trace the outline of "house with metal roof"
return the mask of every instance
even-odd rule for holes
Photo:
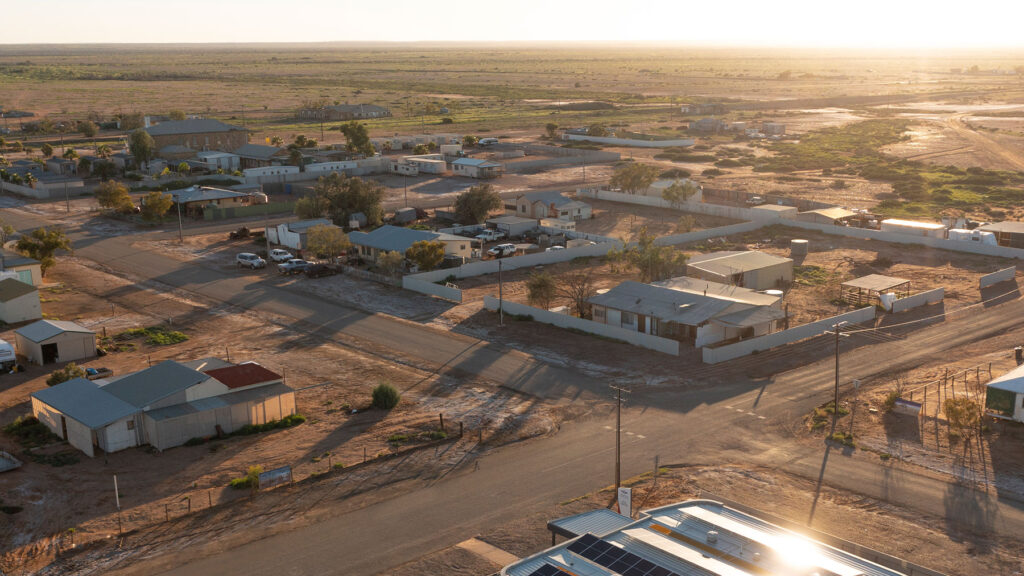
[[[212,206],[227,208],[246,206],[252,203],[253,195],[242,192],[204,186],[192,186],[187,188],[170,191],[173,203],[180,206],[183,215],[201,217],[205,208]]]
[[[143,129],[155,140],[157,150],[174,145],[183,146],[194,151],[207,150],[219,150],[227,152],[235,150],[248,142],[248,130],[243,127],[227,124],[214,119],[194,118],[177,121],[168,121],[148,126]]]
[[[511,215],[507,215],[488,219],[485,222],[494,226],[497,230],[505,232],[509,238],[515,237],[519,237],[537,228],[540,220],[533,218],[528,218]]]
[[[40,286],[42,283],[41,265],[39,261],[9,250],[0,248],[0,273],[9,272],[16,273],[16,277],[21,281],[32,286]]]
[[[38,288],[12,277],[0,279],[0,322],[11,324],[42,318]]]
[[[32,394],[33,414],[54,432],[91,457],[97,449],[108,453],[134,446],[149,444],[161,450],[184,444],[191,438],[228,434],[245,426],[263,424],[295,413],[294,392],[284,384],[282,376],[252,361],[235,365],[215,359],[206,359],[187,365],[172,361],[166,361],[146,369],[120,377],[97,380],[75,379]]]
[[[691,277],[758,290],[774,289],[782,287],[793,281],[793,260],[758,251],[723,251],[691,256],[687,261],[686,274]]]
[[[831,207],[800,212],[792,216],[795,220],[822,224],[837,225],[842,225],[850,218],[858,215],[858,213],[841,207]]]
[[[41,365],[78,360],[96,356],[96,341],[94,332],[73,322],[52,320],[41,320],[15,330],[15,347],[18,355],[25,357],[29,361]]]
[[[452,171],[454,175],[480,179],[488,179],[500,177],[503,170],[503,165],[496,162],[484,159],[463,157],[457,159],[452,162]]]
[[[986,393],[985,408],[988,413],[1001,419],[1010,419],[1020,422],[1024,422],[1024,365],[1021,365],[989,382],[986,386]]]
[[[977,230],[984,232],[990,232],[994,234],[998,245],[1016,248],[1024,248],[1024,222],[1012,221],[1005,221],[996,223],[986,224],[978,227]]]
[[[566,526],[588,532],[572,532],[572,539],[506,566],[499,572],[503,576],[782,576],[809,575],[856,576],[906,576],[902,572],[868,560],[829,544],[769,522],[759,517],[710,500],[691,500],[643,511],[637,520],[603,514],[591,521],[580,514]],[[892,557],[891,562],[905,567],[906,562]]]
[[[233,153],[239,157],[240,169],[257,168],[271,166],[283,163],[288,161],[289,153],[287,149],[275,146],[249,143],[247,143],[234,150]]]
[[[592,207],[587,204],[569,197],[558,191],[542,191],[522,194],[516,197],[516,216],[539,219],[550,218],[575,221],[592,218]]]
[[[593,321],[675,340],[697,347],[767,334],[776,330],[779,323],[787,317],[781,307],[781,296],[762,293],[745,288],[686,277],[678,277],[650,284],[628,281],[592,297],[588,301],[592,308]]]
[[[437,232],[405,228],[388,225],[384,225],[368,233],[359,231],[354,231],[349,234],[349,238],[353,245],[357,247],[360,257],[369,262],[376,262],[379,256],[387,252],[398,252],[404,255],[406,251],[414,243],[418,241],[439,241],[445,244],[445,255],[459,256],[468,259],[472,254],[471,240],[465,237]]]

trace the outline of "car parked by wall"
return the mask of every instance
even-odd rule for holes
[[[289,275],[303,273],[308,267],[310,263],[304,260],[294,258],[278,265],[278,270],[280,274]]]
[[[266,267],[266,261],[257,255],[252,253],[241,253],[236,256],[236,262],[239,267],[247,267],[254,270]]]
[[[280,249],[274,249],[269,252],[270,261],[271,260],[276,263],[285,262],[296,257],[291,253],[286,250]]]

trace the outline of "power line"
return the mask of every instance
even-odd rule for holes
[[[1019,289],[1015,289],[977,303],[966,305],[962,307],[929,317],[909,321],[884,327],[888,329],[921,323],[944,317],[994,301],[1014,293],[1019,293]],[[857,330],[847,331],[846,334],[851,334],[876,331],[882,330],[883,328],[877,327],[867,328]],[[1023,297],[1019,296],[1014,300],[1019,300]]]

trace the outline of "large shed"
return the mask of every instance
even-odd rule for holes
[[[13,278],[6,278],[0,281],[0,322],[11,324],[40,319],[42,317],[38,289],[31,285]]]
[[[34,323],[15,330],[15,346],[18,354],[27,358],[29,361],[40,365],[78,360],[96,356],[96,340],[94,332],[75,323],[67,321],[41,320]]]
[[[999,245],[1004,246],[1018,248],[1024,248],[1024,222],[1010,221],[982,225],[976,229],[980,231],[993,233]]]
[[[497,230],[505,232],[508,237],[519,237],[537,228],[538,224],[538,220],[534,218],[527,218],[516,216],[506,216],[490,218],[486,222],[495,226]]]
[[[832,207],[812,210],[799,213],[795,216],[796,220],[800,221],[830,225],[845,222],[847,219],[857,215],[856,212],[839,207]]]
[[[909,296],[911,284],[910,280],[876,274],[872,274],[846,282],[841,285],[840,299],[854,305],[877,305],[881,303],[879,297],[883,294],[894,293],[897,299]]]
[[[81,378],[76,378],[31,394],[32,410],[34,416],[56,434],[92,458],[96,448],[109,453],[140,444],[135,424],[135,415],[139,412],[138,408],[110,394],[104,393],[96,382]]]
[[[775,289],[793,281],[793,260],[757,251],[723,251],[693,256],[687,261],[687,276],[725,284],[730,284],[755,290]]]

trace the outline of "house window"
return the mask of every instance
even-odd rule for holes
[[[133,430],[135,426],[135,424],[134,420],[131,420],[127,421],[127,429],[129,430]]]
[[[630,312],[622,311],[621,314],[621,325],[631,325],[635,324],[636,318],[635,314]]]
[[[600,307],[593,307],[592,314],[593,312],[593,320],[602,323],[606,323],[606,312],[604,308]]]

